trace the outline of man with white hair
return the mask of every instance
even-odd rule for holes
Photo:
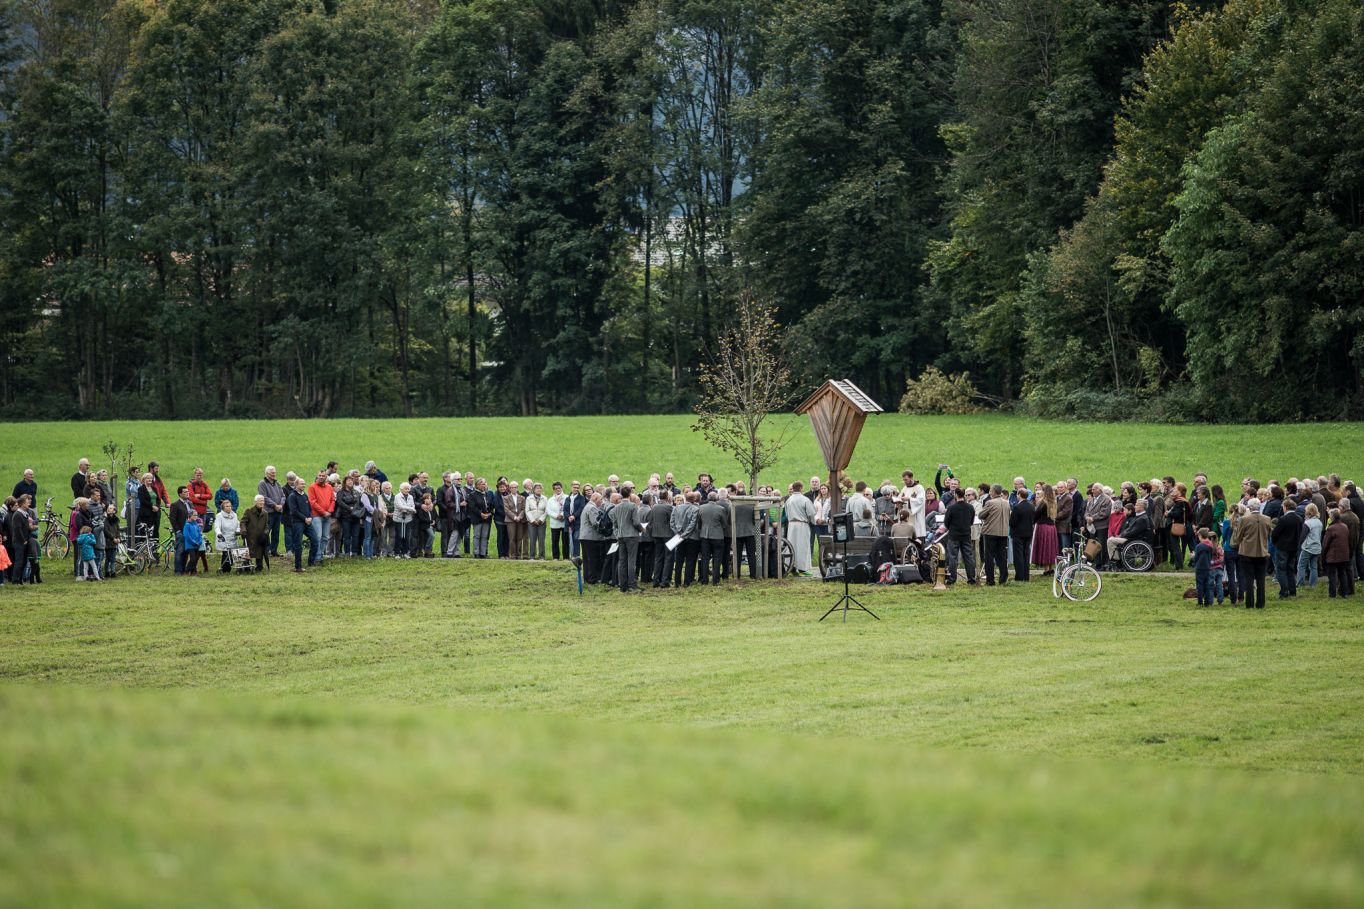
[[[85,458],[81,458],[78,463],[78,469],[71,479],[71,486],[73,493],[73,498],[82,497],[89,480],[89,476],[90,462]]]
[[[375,461],[369,459],[365,466],[365,475],[381,484],[388,481],[386,474],[377,468]]]
[[[264,508],[268,518],[269,536],[269,556],[278,559],[280,536],[286,503],[286,489],[279,484],[275,466],[266,466],[263,479],[258,483],[257,494],[264,498]]]
[[[27,494],[33,502],[37,500],[37,486],[34,472],[31,468],[23,470],[23,478],[14,487],[12,494],[16,500]]]

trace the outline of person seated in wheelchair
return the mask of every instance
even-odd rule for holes
[[[1107,537],[1107,552],[1110,565],[1121,565],[1120,551],[1130,543],[1141,542],[1152,548],[1154,544],[1153,524],[1146,512],[1146,501],[1139,498],[1134,504],[1132,513],[1125,518],[1117,535]]]

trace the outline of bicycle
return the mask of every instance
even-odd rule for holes
[[[135,566],[131,569],[134,574],[141,574],[146,571],[155,572],[174,569],[174,541],[172,537],[162,541],[151,537],[139,537],[129,555]]]
[[[70,542],[67,535],[69,515],[64,519],[52,509],[53,498],[49,497],[46,501],[43,513],[38,522],[47,528],[42,532],[40,547],[46,558],[54,561],[64,559],[69,552]]]
[[[1082,542],[1077,541],[1075,545],[1059,554],[1056,561],[1052,580],[1053,596],[1057,598],[1064,597],[1074,602],[1091,602],[1101,593],[1102,578],[1099,572],[1091,565],[1084,553]]]

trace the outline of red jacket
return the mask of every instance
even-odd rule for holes
[[[202,517],[207,513],[208,503],[212,500],[212,492],[206,481],[192,481],[188,485],[188,497],[195,510]]]
[[[308,487],[307,492],[312,511],[313,517],[330,517],[335,510],[335,491],[329,483],[316,481]]]
[[[163,505],[169,505],[169,501],[167,491],[164,483],[159,475],[153,475],[153,488],[159,497]]]

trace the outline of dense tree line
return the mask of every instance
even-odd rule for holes
[[[741,294],[756,293],[775,309],[795,378],[851,377],[888,406],[928,367],[969,374],[980,399],[1042,414],[1185,419],[1326,418],[1364,413],[1364,8],[1342,0],[556,0],[0,0],[0,414],[102,417],[642,412],[684,410]]]

